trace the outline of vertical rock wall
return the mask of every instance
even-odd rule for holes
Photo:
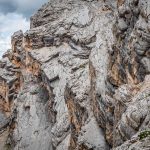
[[[149,70],[149,47],[150,43],[149,38],[149,21],[150,5],[149,0],[98,0],[80,0],[76,1],[72,0],[50,0],[47,4],[43,5],[31,18],[31,28],[25,34],[20,31],[16,32],[12,37],[12,49],[6,53],[0,63],[0,149],[25,150],[94,150],[120,149],[123,150],[130,148],[141,149],[148,148],[148,132],[150,127],[149,122],[150,117],[149,106],[150,95]],[[141,142],[140,133],[144,131],[147,133]]]

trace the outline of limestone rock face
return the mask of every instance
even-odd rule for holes
[[[112,149],[116,150],[139,149],[149,149],[150,121],[150,43],[149,35],[150,31],[150,4],[149,0],[132,0],[128,1],[120,0],[80,0],[76,1],[72,0],[50,0],[47,4],[43,5],[31,18],[31,28],[25,33],[19,31],[12,35],[12,50],[9,50],[3,57],[0,63],[0,150],[10,149],[15,150],[107,150]]]

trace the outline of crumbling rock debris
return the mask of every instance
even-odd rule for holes
[[[0,150],[12,149],[13,150],[107,150],[111,149],[118,150],[129,150],[127,149],[145,150],[149,149],[149,136],[139,139],[141,132],[150,130],[150,34],[150,0],[80,0],[76,1],[72,0],[51,0],[41,7],[31,18],[31,28],[25,33],[18,31],[12,35],[12,49],[6,52],[0,62]]]

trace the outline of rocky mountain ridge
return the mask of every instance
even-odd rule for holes
[[[12,50],[6,52],[0,62],[0,150],[92,150],[107,150],[111,149],[118,150],[146,150],[150,149],[150,77],[150,13],[150,0],[80,0],[76,1],[72,0],[50,0],[47,4],[43,5],[31,19],[31,28],[25,33],[18,31],[12,36]]]

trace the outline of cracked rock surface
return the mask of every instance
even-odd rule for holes
[[[0,150],[104,150],[108,150],[112,149],[117,150],[148,150],[150,141],[149,135],[150,127],[150,42],[150,0],[62,0],[50,0],[45,4],[31,18],[31,24],[30,28],[27,32],[17,31],[12,36],[12,49],[6,52],[0,62]],[[144,132],[144,136],[140,137],[142,132]]]

